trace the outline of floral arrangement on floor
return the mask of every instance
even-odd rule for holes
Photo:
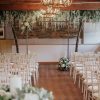
[[[0,100],[11,100],[12,96],[11,98],[11,94],[3,90],[0,90]]]
[[[59,59],[59,64],[58,69],[64,71],[64,70],[68,70],[69,66],[69,60],[67,58],[63,57]]]
[[[36,97],[37,95],[38,100],[54,100],[53,93],[48,91],[49,90],[47,90],[43,88],[34,87],[28,86],[26,86],[21,89],[23,90],[17,90],[17,91],[19,98],[23,99],[22,98],[24,97],[25,99],[25,93],[28,94],[26,93],[35,94]]]
[[[13,97],[9,91],[9,87],[4,85],[0,87],[0,100],[12,100],[13,98]]]
[[[35,97],[36,99],[33,99],[35,100],[54,100],[54,97],[52,92],[50,90],[50,92],[47,90],[43,88],[34,87],[30,86],[25,86],[21,89],[23,90],[16,89],[16,95],[13,95],[9,92],[7,92],[8,88],[8,86],[6,89],[6,85],[4,88],[4,85],[1,89],[0,87],[0,100],[29,100],[34,100],[29,98],[31,95],[32,97],[30,98]],[[28,98],[29,99],[27,99],[26,95],[28,95]]]

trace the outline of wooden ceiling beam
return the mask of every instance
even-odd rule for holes
[[[35,3],[29,2],[25,3],[27,2],[20,2],[14,3],[16,2],[12,3],[14,2],[10,3],[7,3],[7,1],[4,5],[4,3],[0,3],[0,10],[40,10],[41,8],[45,9],[45,7],[39,3]],[[100,9],[100,2],[79,2],[81,3],[77,2],[75,4],[74,2],[71,6],[62,8],[60,9],[64,10],[96,10]]]

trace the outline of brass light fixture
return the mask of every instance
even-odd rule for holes
[[[47,29],[50,27],[49,25],[51,25],[51,27],[55,27],[54,26],[56,27],[58,23],[59,25],[59,21],[57,24],[57,22],[53,22],[53,19],[57,17],[54,17],[59,14],[61,6],[62,7],[67,7],[71,5],[72,4],[72,0],[41,0],[41,4],[47,7],[46,8],[45,10],[41,10],[42,17],[41,15],[42,19],[41,17],[42,21],[41,19],[42,25],[43,28],[44,26],[46,30]]]
[[[48,6],[52,5],[54,7],[66,7],[71,5],[72,4],[72,0],[41,0],[41,3],[46,6]]]
[[[43,17],[53,17],[59,13],[60,11],[60,9],[56,8],[51,7],[53,6],[48,6],[46,10],[41,9],[43,10],[41,10],[42,16]]]

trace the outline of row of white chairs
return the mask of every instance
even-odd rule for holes
[[[2,53],[4,54],[0,54],[0,62],[2,63],[9,62],[7,63],[11,62],[15,63],[13,62],[17,63],[15,62],[19,63],[22,62],[20,63],[25,63],[29,60],[36,60],[36,54],[32,53],[34,54],[30,54],[16,53]]]
[[[99,82],[100,78],[99,75],[100,77],[99,71],[100,73],[100,54],[96,53],[98,54],[92,53],[79,53],[77,52],[73,54],[71,58],[70,67],[70,76],[72,76],[74,81],[74,84],[78,83],[79,88],[81,88],[82,89],[83,97],[84,100],[99,100],[99,95],[100,97],[99,93],[100,89],[99,87],[100,81]],[[96,92],[94,88],[98,89],[96,90]]]
[[[0,54],[0,85],[9,85],[10,83],[10,78],[14,76],[15,75],[20,76],[22,80],[23,85],[27,84],[32,85],[32,82],[31,81],[33,76],[34,84],[35,85],[36,85],[38,81],[39,76],[39,72],[38,71],[39,65],[37,61],[36,63],[35,56],[31,54],[29,55],[18,53],[19,54],[15,53],[16,54],[12,53],[7,53],[3,54]]]

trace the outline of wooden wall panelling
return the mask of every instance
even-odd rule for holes
[[[0,0],[0,2],[31,2],[35,3],[38,2],[38,3],[42,0]],[[100,1],[100,0],[73,0],[73,2],[95,2]]]
[[[13,40],[0,40],[0,51],[1,53],[8,52],[12,52],[12,48]]]
[[[8,3],[10,2],[5,3],[7,2],[3,3],[0,2],[0,10],[40,10],[42,7],[44,9],[45,8],[42,4],[38,3],[30,2],[12,2]],[[78,1],[75,5],[74,3],[76,2],[73,2],[73,4],[71,6],[62,8],[62,10],[95,10],[100,9],[100,2],[99,1],[97,2],[89,2],[91,3],[87,2],[85,2],[81,3],[83,2],[78,3]]]

